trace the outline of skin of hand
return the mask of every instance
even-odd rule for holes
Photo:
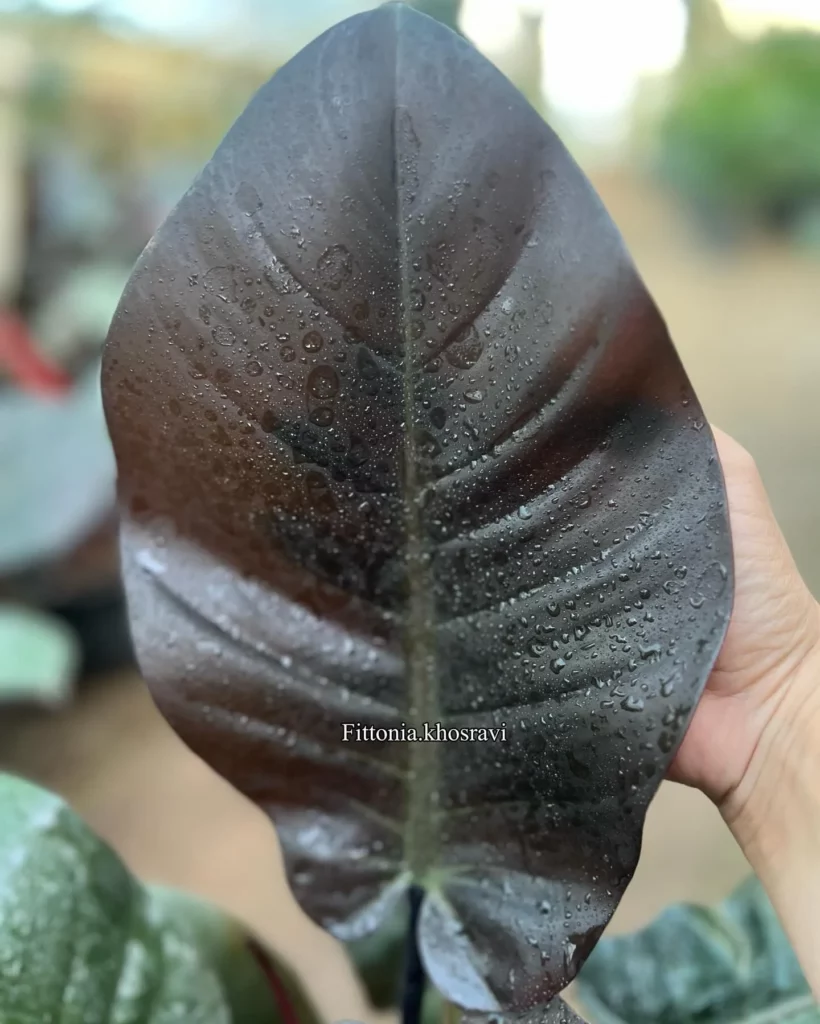
[[[717,805],[777,909],[816,996],[820,1000],[820,607],[802,580],[776,522],[754,460],[737,442],[719,430],[714,431],[726,484],[734,550],[736,599],[725,642],[670,772],[670,778],[702,789]]]

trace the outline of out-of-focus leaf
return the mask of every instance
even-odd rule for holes
[[[59,619],[40,611],[17,605],[0,603],[0,703],[12,701],[31,701],[57,707],[70,697],[80,661],[78,642],[69,628]]]
[[[666,910],[652,925],[637,934],[603,940],[588,961],[579,979],[581,1000],[596,1024],[819,1024],[820,1012],[778,919],[760,883],[752,877],[716,909],[683,904]]]
[[[792,228],[803,212],[820,202],[820,122],[816,116],[820,97],[820,37],[814,32],[771,33],[752,44],[737,47],[703,73],[685,77],[665,116],[660,135],[662,172],[711,219],[763,221],[767,226]]]
[[[129,276],[128,269],[106,263],[101,265],[80,266],[68,273],[61,286],[47,297],[38,310],[33,320],[33,331],[44,352],[61,361],[68,361],[79,350],[98,340],[101,349],[120,296]]]
[[[106,410],[119,465],[125,572],[138,657],[160,706],[188,743],[275,818],[292,888],[310,915],[346,942],[378,929],[416,884],[426,890],[417,939],[425,968],[448,1002],[478,1010],[522,1010],[546,1004],[576,974],[617,904],[637,862],[645,810],[677,748],[725,633],[733,589],[725,498],[714,443],[661,319],[600,202],[557,138],[497,70],[459,36],[404,6],[390,5],[340,24],[297,56],[264,87],[143,254],[112,325],[103,369]],[[422,735],[441,721],[443,728],[485,730],[464,741],[403,742],[404,723]],[[352,723],[385,733],[345,735]]]
[[[232,1013],[231,1021],[241,1024],[314,1024],[318,1024],[318,1018],[309,996],[296,975],[289,966],[253,941],[218,908],[186,893],[176,890],[152,886],[147,890],[151,901],[171,927],[182,923],[195,938],[198,948],[206,961],[216,967]],[[270,1010],[271,994],[276,1005],[273,1015]]]
[[[461,5],[461,0],[412,0],[412,5],[417,11],[434,18],[453,30],[459,31],[459,17]]]
[[[409,908],[404,903],[375,931],[346,944],[346,950],[368,995],[371,1005],[378,1010],[398,1007],[401,995],[409,919]]]
[[[187,897],[141,888],[110,848],[96,838],[61,799],[19,779],[3,774],[0,778],[0,1019],[6,1024],[59,1022],[63,1024],[298,1024],[316,1024],[316,1018],[304,996],[289,1005],[299,1007],[300,1015],[285,1012],[241,929],[215,909]],[[284,969],[285,988],[294,986],[291,974]]]
[[[421,1024],[456,1024],[461,1015],[461,1011],[444,1000],[440,992],[433,986],[428,985],[424,991],[421,1010]]]
[[[9,574],[29,568],[32,564],[59,556],[84,539],[114,505],[114,462],[103,416],[99,385],[99,366],[93,366],[64,398],[44,400],[10,389],[0,391],[0,574]]]
[[[792,238],[797,245],[814,253],[820,254],[820,197],[818,199],[804,208],[796,218],[792,228]]]

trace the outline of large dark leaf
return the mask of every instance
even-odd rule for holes
[[[508,1015],[495,1015],[465,1014],[461,1024],[587,1024],[584,1020],[580,1017],[561,999],[554,999],[547,1007],[522,1014]]]
[[[160,706],[188,743],[275,818],[293,889],[308,914],[346,941],[378,928],[414,881],[426,888],[418,938],[427,971],[451,1002],[479,1010],[541,1006],[573,977],[610,917],[636,865],[645,810],[682,735],[723,636],[731,599],[730,547],[720,470],[709,430],[659,317],[597,197],[555,136],[500,74],[458,36],[402,6],[389,6],[342,23],[298,55],[259,93],[143,255],[114,320],[104,372],[107,413],[120,470],[125,569],[138,656]],[[344,741],[343,723],[383,729],[440,721],[450,728],[506,728],[505,738],[484,742]]]
[[[779,920],[760,883],[753,877],[716,909],[684,904],[667,909],[651,926],[636,934],[602,941],[580,976],[582,1001],[597,1024],[820,1024],[820,1012]]]

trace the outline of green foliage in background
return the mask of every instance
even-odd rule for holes
[[[735,47],[731,57],[695,75],[685,75],[661,127],[662,169],[668,180],[696,205],[706,217],[727,223],[756,222],[770,228],[798,230],[804,217],[813,217],[820,201],[820,36],[803,33],[774,33],[748,45]]]
[[[0,1020],[5,1024],[226,1024],[318,1024],[317,1014],[289,968],[257,951],[242,929],[211,905],[175,891],[140,886],[109,847],[97,839],[61,799],[15,777],[0,774]],[[820,1013],[771,904],[755,878],[715,909],[686,905],[672,907],[642,933],[601,941],[582,972],[579,983],[584,1015],[593,1024],[820,1024]],[[371,937],[347,948],[374,1006],[384,1010],[398,1003],[407,914]],[[457,1021],[458,1015],[431,986],[425,995],[423,1024]],[[556,1004],[554,1019],[576,1019]]]
[[[634,935],[604,940],[598,945],[580,974],[581,997],[586,1014],[594,1024],[820,1024],[820,1012],[776,915],[758,880],[751,878],[717,908],[682,905],[671,907],[646,929]]]
[[[452,29],[459,31],[458,21],[461,4],[461,0],[410,0],[411,5],[421,12],[435,18]]]
[[[213,907],[178,893],[141,887],[111,849],[94,836],[61,799],[19,779],[0,774],[0,1020],[5,1024],[198,1024],[275,1024],[283,1020],[277,999],[242,930]],[[283,991],[287,991],[300,1023],[315,1024],[316,1016],[286,967],[270,964]]]
[[[80,653],[78,641],[69,628],[59,619],[42,611],[0,601],[0,704],[23,702],[31,702],[57,708],[70,698],[80,662]]]
[[[400,1001],[409,919],[409,908],[403,903],[398,911],[372,934],[346,944],[347,952],[366,991],[371,1004],[376,1009],[383,1010],[398,1006]]]

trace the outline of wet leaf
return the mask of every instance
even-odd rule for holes
[[[637,934],[602,940],[580,975],[580,991],[582,1002],[596,1024],[759,1024],[819,1024],[820,1012],[770,901],[757,879],[752,878],[716,909],[684,904],[667,909],[652,925]]]
[[[555,999],[546,1008],[521,1014],[511,1015],[492,1015],[466,1014],[463,1019],[463,1024],[587,1024],[584,1020],[580,1017],[561,999]]]
[[[346,942],[378,929],[416,883],[426,889],[418,936],[425,969],[450,1002],[479,1011],[543,1006],[575,975],[616,906],[637,862],[644,813],[675,751],[724,635],[732,591],[725,499],[713,440],[662,322],[600,201],[553,133],[494,67],[455,34],[402,6],[391,5],[344,22],[304,50],[262,89],[142,256],[113,323],[104,366],[105,407],[119,465],[125,571],[138,658],[159,704],[186,742],[275,819],[292,888],[307,913]],[[430,743],[403,740],[431,728],[485,730]]]
[[[213,907],[179,893],[140,887],[111,849],[94,836],[61,799],[19,779],[0,774],[0,1020],[13,1024],[31,1021],[88,1024],[105,1021],[132,1024],[315,1024],[316,1018],[287,968],[267,960],[264,971],[241,929]],[[298,1016],[286,1013],[280,1000],[281,992]],[[276,974],[276,985],[269,983],[271,970]]]

